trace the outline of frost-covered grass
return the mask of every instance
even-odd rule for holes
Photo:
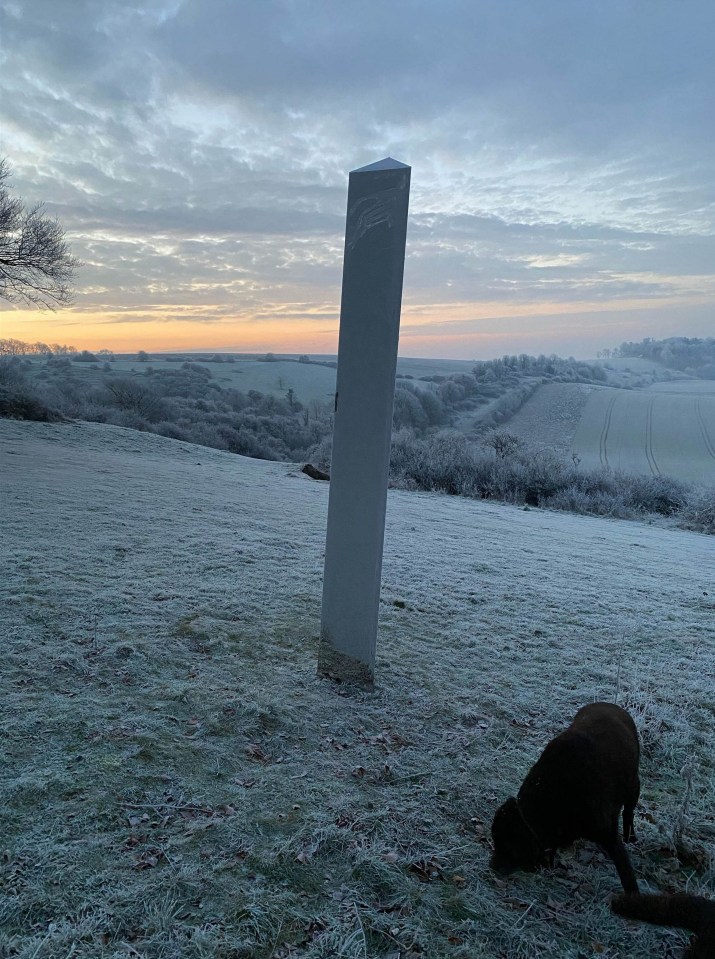
[[[715,540],[699,534],[420,493],[390,491],[376,693],[349,691],[315,676],[327,486],[305,478],[294,465],[261,462],[110,426],[0,421],[4,568],[1,599],[3,736],[0,787],[0,955],[21,959],[312,957],[626,957],[642,959],[677,955],[682,933],[628,924],[608,913],[608,899],[619,887],[614,867],[587,843],[561,856],[557,870],[500,880],[488,870],[489,826],[495,809],[517,786],[543,746],[585,701],[616,697],[632,711],[641,731],[643,794],[636,816],[634,863],[644,887],[713,892],[715,839],[712,799],[715,662]]]

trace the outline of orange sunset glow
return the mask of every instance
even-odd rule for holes
[[[286,303],[258,316],[223,315],[212,321],[212,307],[167,307],[105,312],[69,308],[55,312],[21,309],[0,311],[0,336],[30,342],[62,342],[84,349],[130,353],[139,349],[158,352],[216,351],[335,354],[338,345],[339,307],[323,304],[312,309],[303,303]],[[666,317],[687,308],[695,317],[710,309],[708,297],[663,297],[655,304],[636,299],[605,303],[591,300],[505,306],[500,302],[419,304],[410,301],[406,290],[401,323],[400,354],[414,357],[482,358],[531,349],[537,352],[557,352],[565,342],[573,345],[567,352],[590,356],[607,344],[637,335],[644,311],[651,315],[654,310]],[[217,313],[226,307],[215,306]]]

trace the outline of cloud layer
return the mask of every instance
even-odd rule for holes
[[[715,7],[707,0],[673,4],[511,0],[332,3],[326,0],[64,0],[6,1],[0,8],[0,123],[17,190],[29,200],[43,199],[66,227],[74,252],[84,260],[75,309],[52,321],[105,344],[122,334],[144,342],[218,347],[335,350],[347,171],[389,154],[414,166],[401,352],[483,357],[508,349],[581,354],[640,335],[712,334],[715,286],[714,59]],[[0,315],[3,327],[32,340],[36,314],[19,311]]]

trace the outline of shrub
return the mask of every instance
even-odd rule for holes
[[[482,445],[493,450],[498,457],[502,458],[514,453],[525,444],[520,439],[506,430],[502,430],[492,429],[487,432],[482,439]]]
[[[636,509],[646,512],[670,515],[681,510],[687,501],[688,487],[683,483],[669,477],[657,476],[633,476],[626,479],[624,483],[628,491],[628,502]]]
[[[590,515],[610,516],[627,519],[634,518],[634,511],[628,505],[622,496],[613,491],[595,488],[588,492],[580,483],[574,483],[554,493],[548,500],[548,507],[557,510]]]
[[[70,358],[66,356],[51,356],[47,358],[46,365],[48,369],[53,371],[70,370],[72,365]]]
[[[189,361],[184,361],[181,366],[181,369],[192,372],[199,373],[207,378],[211,378],[212,374],[208,368],[198,363]]]
[[[438,386],[438,395],[441,401],[448,406],[454,406],[465,398],[465,392],[464,388],[451,380],[447,380]]]
[[[144,431],[149,432],[153,429],[151,423],[135,411],[115,408],[107,408],[105,415],[106,419],[104,421],[109,424],[139,431]]]
[[[474,495],[475,475],[475,462],[473,452],[466,438],[460,433],[444,431],[426,439],[419,439],[406,429],[394,435],[391,456],[391,474],[395,485],[402,485],[412,488],[441,491],[455,495]]]
[[[249,457],[277,461],[282,458],[264,442],[261,442],[257,436],[245,429],[239,429],[229,448],[232,452]]]
[[[138,379],[130,377],[115,377],[107,380],[104,398],[107,405],[115,406],[121,410],[136,414],[143,420],[151,422],[156,422],[167,417],[166,405],[156,391],[152,387]]]
[[[24,362],[17,356],[0,357],[0,386],[10,389],[16,389],[25,384],[26,379]]]
[[[412,391],[399,387],[395,391],[393,411],[393,426],[397,429],[408,427],[419,430],[424,429],[428,424],[428,417],[422,405],[416,395]]]
[[[24,391],[11,390],[0,386],[0,416],[17,419],[47,422],[54,422],[64,420],[63,416],[57,411],[52,409],[43,403],[39,398]]]
[[[684,528],[711,534],[715,534],[715,487],[695,489],[680,513],[678,525]]]
[[[151,431],[166,437],[177,440],[189,441],[185,431],[176,424],[169,421],[162,421],[152,425]]]
[[[324,471],[329,472],[331,464],[332,452],[332,433],[323,437],[321,441],[307,450],[306,459],[319,468]]]
[[[430,426],[436,426],[446,424],[449,418],[445,407],[437,395],[430,390],[421,390],[418,395],[422,406],[427,416]]]

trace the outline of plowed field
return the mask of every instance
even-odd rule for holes
[[[629,472],[670,476],[687,481],[715,483],[715,395],[696,392],[629,391],[613,389],[602,389],[590,394],[572,442],[572,452],[578,456],[585,467],[606,466]]]

